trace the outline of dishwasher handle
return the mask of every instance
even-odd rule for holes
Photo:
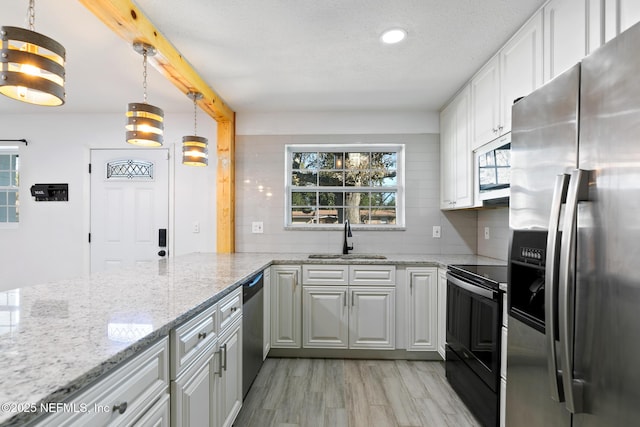
[[[243,292],[243,303],[245,303],[262,290],[264,286],[264,273],[260,271],[260,273],[251,278],[242,284]]]

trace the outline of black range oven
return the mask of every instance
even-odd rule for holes
[[[453,389],[457,392],[465,403],[484,426],[497,426],[499,419],[500,362],[501,355],[502,292],[499,285],[507,282],[507,266],[450,265],[447,274],[447,311],[446,334],[446,376]]]

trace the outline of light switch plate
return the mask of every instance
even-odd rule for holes
[[[432,233],[432,237],[435,238],[440,238],[441,236],[441,227],[439,226],[433,226]]]
[[[252,222],[252,233],[263,233],[263,222],[261,221],[256,221]]]
[[[484,238],[485,240],[489,240],[490,238],[490,228],[488,227],[484,227]]]

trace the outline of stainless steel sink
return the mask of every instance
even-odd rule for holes
[[[355,260],[362,259],[386,259],[387,257],[383,255],[373,254],[311,254],[307,257],[310,259],[351,259]]]

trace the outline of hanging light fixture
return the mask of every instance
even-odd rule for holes
[[[143,81],[144,103],[129,103],[127,112],[126,137],[129,144],[151,147],[161,146],[163,142],[163,130],[164,112],[159,108],[147,103],[147,57],[155,55],[156,51],[153,46],[136,41],[133,45],[134,50],[143,55]]]
[[[203,94],[196,92],[188,92],[187,96],[193,100],[194,110],[194,134],[182,137],[183,157],[182,163],[186,165],[195,166],[208,166],[208,139],[206,138],[197,136],[197,101],[203,98]]]
[[[14,99],[33,104],[47,106],[58,106],[64,104],[65,100],[64,84],[65,80],[65,61],[66,53],[65,49],[61,44],[50,38],[34,31],[35,19],[34,0],[30,0],[28,12],[29,29],[9,26],[0,27],[1,46],[0,55],[0,93]]]

